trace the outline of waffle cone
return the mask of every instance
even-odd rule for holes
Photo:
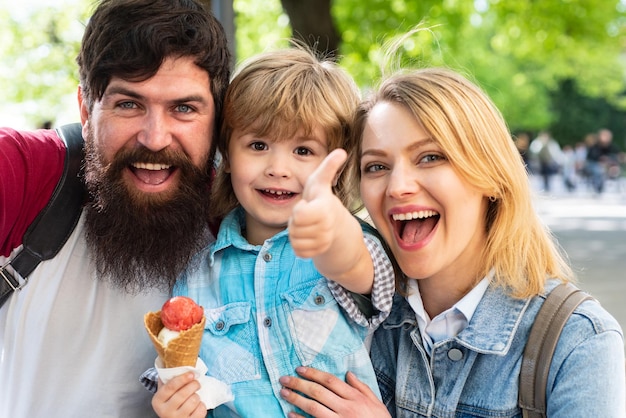
[[[206,319],[204,315],[200,323],[195,324],[187,330],[180,332],[179,336],[170,340],[166,347],[158,339],[158,334],[164,326],[161,320],[160,311],[145,313],[144,320],[144,324],[150,338],[159,356],[163,361],[165,368],[170,368],[184,366],[188,366],[195,367],[199,352]]]

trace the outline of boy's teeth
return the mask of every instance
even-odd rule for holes
[[[291,194],[291,192],[283,191],[278,191],[270,190],[266,189],[265,192],[267,193],[274,194],[280,196],[284,194]]]
[[[421,211],[416,211],[407,213],[393,214],[391,219],[398,221],[403,221],[415,219],[422,219],[433,216],[437,216],[437,212],[430,210],[423,210]]]

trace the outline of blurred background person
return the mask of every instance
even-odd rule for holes
[[[619,150],[613,143],[613,135],[611,131],[605,128],[598,131],[597,136],[597,141],[587,149],[587,169],[591,185],[595,193],[600,194],[604,191],[606,178],[616,179],[620,176],[619,154]]]
[[[563,156],[560,146],[556,140],[551,136],[550,132],[546,130],[542,130],[535,139],[531,142],[529,147],[532,157],[535,158],[538,164],[538,169],[543,181],[543,191],[548,192],[550,191],[550,184],[554,175],[559,173],[563,162]]]

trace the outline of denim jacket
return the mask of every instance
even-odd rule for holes
[[[468,326],[455,337],[435,343],[432,356],[428,356],[423,346],[414,312],[404,297],[396,295],[391,314],[375,334],[371,350],[371,355],[383,399],[393,417],[522,417],[518,404],[519,375],[523,352],[532,324],[545,296],[526,299],[515,299],[507,295],[503,289],[491,284],[479,304]],[[575,311],[563,329],[549,371],[546,397],[548,417],[626,417],[624,344],[623,333],[617,321],[593,299],[582,303]],[[550,292],[558,283],[550,281],[545,291]]]

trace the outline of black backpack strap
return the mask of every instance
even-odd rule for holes
[[[547,380],[552,358],[562,330],[569,317],[581,302],[593,298],[569,283],[563,283],[554,288],[542,305],[536,317],[524,350],[520,374],[519,403],[524,418],[546,418],[546,400]]]
[[[28,277],[40,262],[54,257],[63,246],[76,225],[80,216],[85,197],[85,189],[82,179],[83,143],[81,123],[75,123],[62,126],[56,130],[66,146],[66,156],[63,173],[47,205],[38,215],[28,228],[23,238],[23,248],[12,260],[8,265],[24,279]],[[14,291],[20,289],[26,282],[21,285],[17,279],[6,269],[7,265],[0,268],[0,307]]]

